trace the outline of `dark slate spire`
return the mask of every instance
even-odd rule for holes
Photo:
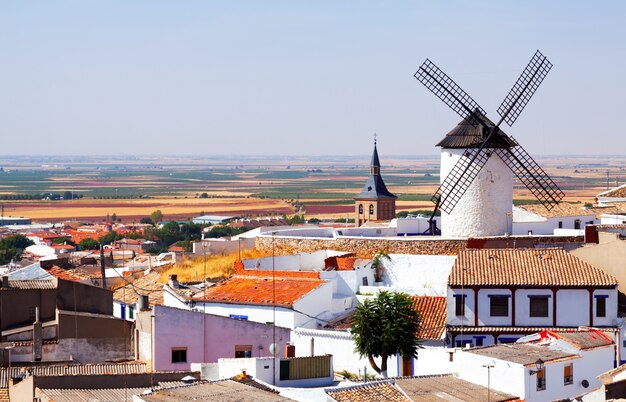
[[[371,160],[370,171],[370,175],[363,189],[355,198],[364,198],[368,199],[381,198],[396,198],[398,197],[389,192],[380,174],[380,163],[377,148],[376,137],[374,143],[374,148]]]

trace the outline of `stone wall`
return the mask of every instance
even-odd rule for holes
[[[385,251],[390,254],[453,255],[457,255],[459,251],[465,248],[530,248],[536,245],[560,247],[570,245],[574,247],[583,241],[583,237],[534,236],[512,236],[508,238],[475,238],[467,240],[461,239],[444,239],[439,237],[427,238],[422,237],[418,238],[361,238],[347,237],[323,239],[317,238],[311,238],[258,236],[256,240],[256,249],[271,254],[274,249],[275,255],[286,255],[328,249],[355,253],[359,258],[371,258],[379,251]]]
[[[439,255],[457,255],[460,249],[465,248],[467,240],[419,239],[412,239],[408,240],[404,238],[393,239],[387,238],[353,238],[319,239],[287,237],[264,237],[258,236],[256,240],[256,248],[263,252],[272,253],[273,247],[277,255],[285,255],[329,249],[354,253],[361,258],[372,258],[377,252],[382,250],[392,254],[416,254]]]

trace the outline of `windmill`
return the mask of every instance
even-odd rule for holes
[[[499,235],[509,232],[508,218],[512,216],[512,179],[514,174],[548,210],[558,203],[565,196],[560,189],[537,163],[515,139],[501,131],[500,126],[504,121],[511,127],[536,91],[552,66],[545,56],[537,51],[497,110],[500,117],[497,123],[492,122],[477,102],[432,62],[428,59],[420,66],[414,77],[464,119],[436,145],[442,146],[441,183],[432,200],[436,205],[430,218],[430,233],[435,234],[437,230],[434,217],[439,208],[442,212],[442,231],[444,235],[465,237]]]

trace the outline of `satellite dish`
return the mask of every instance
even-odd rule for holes
[[[277,349],[277,345],[274,343],[273,343],[269,345],[269,351],[272,356],[276,356]]]

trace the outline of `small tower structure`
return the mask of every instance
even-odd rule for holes
[[[358,227],[368,221],[389,220],[395,218],[395,203],[397,196],[389,192],[382,178],[380,170],[380,163],[377,148],[377,143],[375,138],[373,152],[370,165],[370,175],[367,180],[363,189],[358,195],[354,197],[355,203],[355,225]]]

